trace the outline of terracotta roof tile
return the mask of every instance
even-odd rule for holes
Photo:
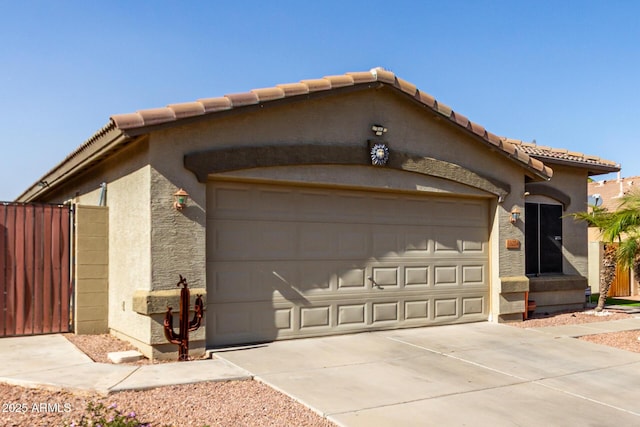
[[[419,90],[417,90],[415,96],[416,99],[420,102],[429,107],[434,108],[435,108],[435,102],[436,104],[435,98],[428,94]]]
[[[621,197],[627,194],[640,191],[640,176],[634,176],[630,177],[610,180],[595,181],[588,183],[588,194],[591,196],[598,194],[603,201],[602,207],[612,211],[617,210],[621,201]]]
[[[332,88],[336,88],[348,86],[352,86],[354,83],[354,79],[349,75],[339,75],[335,76],[327,76],[323,78],[327,80],[330,82]]]
[[[251,92],[242,92],[244,93],[229,94],[224,97],[229,99],[233,108],[244,106],[257,104],[259,101],[258,97],[255,93]]]
[[[450,118],[453,121],[457,123],[461,126],[465,128],[468,126],[469,122],[468,118],[463,115],[452,111]]]
[[[352,77],[355,84],[371,82],[373,82],[377,81],[377,79],[376,75],[375,75],[370,72],[349,72],[351,73],[347,73],[347,75]]]
[[[501,141],[500,146],[502,149],[512,155],[516,154],[516,147],[512,144],[507,141]]]
[[[445,104],[436,101],[436,103],[435,107],[436,111],[448,118],[450,117],[453,110],[448,106]]]
[[[376,79],[378,81],[394,85],[396,84],[396,78],[394,73],[390,71],[386,70],[382,68],[373,68],[370,72]]]
[[[145,125],[152,125],[158,123],[162,123],[175,120],[176,118],[175,112],[169,108],[165,107],[163,108],[159,108],[142,110],[137,113],[141,115]]]
[[[276,86],[280,88],[284,91],[286,97],[298,95],[308,94],[309,90],[308,86],[302,83],[290,83],[286,84],[280,84]]]
[[[613,172],[619,169],[619,165],[614,162],[595,156],[567,150],[568,149],[553,148],[546,146],[541,146],[534,143],[530,143],[508,138],[502,138],[502,140],[515,145],[525,152],[543,161],[557,161],[565,163],[569,163],[578,165],[582,165],[586,167],[593,166],[600,168],[609,169]]]
[[[474,122],[470,121],[469,122],[468,126],[472,132],[482,137],[485,137],[486,131],[484,127]]]
[[[115,115],[111,117],[111,121],[118,127],[122,129],[136,128],[144,126],[144,120],[140,114],[136,113],[129,113],[125,114],[121,114]]]
[[[211,113],[221,111],[228,110],[232,108],[231,100],[225,97],[216,97],[218,98],[213,98],[199,99],[198,102],[202,103],[204,107],[206,113]]]
[[[251,90],[258,98],[260,102],[264,102],[272,100],[284,98],[285,94],[281,88],[275,87],[270,87],[268,88],[255,89]]]
[[[518,158],[524,163],[530,164],[529,163],[530,156],[522,150],[516,148],[516,153],[515,153],[517,157]]]
[[[396,78],[395,85],[402,91],[412,96],[416,95],[417,88],[416,86],[409,82],[405,80],[398,78]]]
[[[312,80],[302,80],[301,83],[307,86],[309,92],[313,92],[327,90],[331,90],[332,86],[330,81],[326,79],[314,79]]]
[[[535,168],[537,170],[544,171],[544,168],[545,166],[543,162],[535,158],[531,157],[530,162],[531,166]]]
[[[486,137],[489,142],[494,145],[498,147],[501,147],[501,138],[496,135],[488,131],[486,131]]]
[[[171,104],[166,106],[174,112],[176,119],[181,118],[196,116],[205,114],[205,110],[203,105],[198,102],[188,102],[190,103]]]

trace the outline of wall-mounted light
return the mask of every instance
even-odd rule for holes
[[[518,209],[514,207],[510,213],[510,222],[513,224],[515,224],[518,220],[520,217],[521,213]]]
[[[377,125],[377,124],[372,126],[372,130],[375,134],[377,136],[381,136],[385,133],[387,132],[387,128],[381,125]]]
[[[174,209],[178,210],[182,210],[186,205],[189,195],[186,191],[181,188],[175,193],[174,194],[174,201],[173,205]]]

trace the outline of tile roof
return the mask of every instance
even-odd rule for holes
[[[594,173],[611,172],[616,172],[620,170],[620,165],[614,162],[596,156],[586,155],[582,153],[569,151],[569,150],[537,145],[535,142],[529,143],[514,139],[502,137],[502,139],[509,142],[531,156],[548,163],[569,164],[584,167],[588,169],[594,169]]]
[[[379,83],[387,85],[396,89],[449,120],[456,125],[477,136],[487,144],[523,166],[541,178],[550,179],[554,171],[541,161],[507,140],[487,131],[484,127],[471,121],[463,115],[454,111],[448,106],[436,100],[430,95],[417,89],[415,85],[396,76],[393,72],[380,68],[375,68],[369,71],[347,73],[343,75],[327,76],[319,79],[303,80],[297,83],[280,84],[273,87],[255,89],[242,93],[229,94],[221,97],[200,99],[193,102],[166,105],[166,107],[143,110],[132,113],[112,115],[110,119],[117,128],[125,132],[177,121],[181,119],[201,116],[251,105],[256,105],[275,100],[328,91],[335,89],[363,84]]]
[[[640,176],[629,177],[617,179],[596,181],[590,182],[588,185],[588,196],[600,195],[599,196],[603,202],[601,206],[611,211],[617,210],[621,201],[621,197],[632,192],[636,192],[640,191]]]

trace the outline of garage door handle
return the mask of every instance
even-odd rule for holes
[[[369,276],[367,279],[372,283],[373,287],[375,287],[379,289],[383,290],[384,288],[378,284],[376,282],[373,278],[374,277]]]

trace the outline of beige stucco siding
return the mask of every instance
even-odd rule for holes
[[[152,235],[153,283],[156,290],[173,286],[178,272],[187,272],[191,285],[200,288],[205,282],[205,252],[206,186],[185,170],[183,160],[185,154],[216,148],[246,146],[281,145],[284,151],[289,144],[305,144],[326,145],[347,145],[363,147],[363,155],[367,155],[367,140],[375,139],[370,126],[375,123],[383,124],[388,130],[383,139],[388,145],[392,156],[395,151],[433,158],[460,165],[489,179],[509,183],[512,191],[501,204],[496,197],[473,188],[462,189],[459,184],[417,175],[409,180],[386,170],[355,171],[346,182],[332,175],[329,167],[305,168],[274,168],[268,171],[255,169],[228,173],[229,176],[302,182],[311,180],[332,181],[336,184],[373,187],[384,189],[404,187],[409,190],[474,194],[491,198],[489,224],[491,253],[489,273],[491,283],[500,284],[500,277],[522,276],[524,272],[524,225],[522,221],[514,225],[509,222],[509,213],[514,206],[524,212],[524,171],[512,162],[486,147],[479,141],[396,94],[383,90],[362,92],[289,104],[275,105],[241,114],[232,113],[213,119],[157,132],[151,135],[150,158],[152,165]],[[185,188],[191,196],[190,206],[180,214],[171,209],[171,195],[179,188]],[[494,317],[498,315],[500,286],[491,286],[491,304]],[[521,241],[521,249],[506,250],[505,243],[508,238]],[[186,266],[171,264],[170,259],[182,259]]]
[[[99,204],[102,183],[106,184],[105,202],[109,209],[109,328],[113,331],[140,342],[150,342],[150,318],[136,313],[131,309],[133,294],[137,289],[151,289],[150,227],[151,209],[150,197],[151,169],[148,164],[147,141],[142,141],[127,147],[112,157],[71,181],[54,194],[50,195],[47,201],[60,202],[71,199],[77,204],[92,206]]]

